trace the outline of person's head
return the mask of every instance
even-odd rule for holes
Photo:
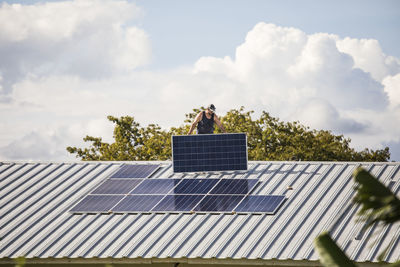
[[[214,113],[216,109],[214,105],[212,104],[210,104],[207,108],[208,111],[212,113]]]

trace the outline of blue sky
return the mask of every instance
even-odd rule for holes
[[[130,115],[143,125],[154,122],[165,128],[182,124],[186,114],[195,108],[213,103],[217,106],[217,113],[222,115],[231,109],[242,106],[258,115],[264,110],[286,122],[296,120],[315,129],[324,129],[352,138],[352,146],[359,150],[364,148],[379,149],[389,145],[393,160],[400,161],[400,33],[400,1],[157,1],[153,0],[121,1],[80,0],[76,1],[3,1],[0,7],[0,147],[0,160],[65,160],[74,158],[66,152],[65,146],[83,146],[82,138],[87,134],[104,137],[106,141],[112,141],[112,125],[106,119],[107,115]]]
[[[165,68],[177,66],[184,64],[191,64],[200,57],[205,55],[221,57],[228,55],[233,56],[236,47],[243,42],[247,32],[251,30],[257,22],[269,22],[282,26],[298,28],[309,34],[321,32],[334,34],[344,37],[378,39],[384,52],[400,58],[400,34],[399,30],[400,22],[400,1],[374,1],[370,0],[362,1],[317,1],[313,0],[299,1],[275,1],[261,0],[240,1],[236,0],[230,1],[166,1],[144,0],[135,2],[144,9],[144,17],[139,23],[151,36],[155,59],[151,66],[155,68]]]

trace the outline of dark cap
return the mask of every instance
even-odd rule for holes
[[[212,104],[211,103],[208,107],[208,109],[212,110],[214,113],[216,109],[214,105]]]

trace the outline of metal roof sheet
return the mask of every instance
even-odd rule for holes
[[[20,256],[38,259],[56,258],[81,259],[159,259],[178,259],[273,260],[317,261],[318,257],[313,246],[313,240],[321,231],[329,230],[332,236],[350,257],[359,262],[375,262],[378,255],[386,246],[390,245],[385,261],[394,262],[400,258],[400,224],[385,226],[376,225],[364,231],[364,224],[355,220],[358,207],[350,203],[354,195],[352,173],[359,166],[363,166],[398,195],[400,188],[400,163],[301,162],[249,162],[249,169],[245,172],[199,173],[177,174],[173,173],[171,162],[158,162],[162,166],[151,178],[255,178],[262,181],[253,194],[284,194],[288,199],[275,215],[237,214],[90,214],[75,215],[68,212],[73,205],[118,169],[122,162],[25,163],[21,162],[1,162],[0,167],[0,258],[16,258]],[[396,241],[389,244],[394,236]]]

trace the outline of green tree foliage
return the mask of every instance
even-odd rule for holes
[[[253,111],[247,111],[242,107],[238,109],[233,109],[220,118],[228,133],[246,132],[248,139],[248,160],[292,160],[315,161],[388,161],[390,157],[389,148],[374,151],[367,148],[359,153],[350,147],[350,139],[340,135],[334,135],[330,131],[320,130],[311,130],[297,122],[283,122],[264,111],[258,119],[252,119]],[[177,128],[172,128],[168,131],[162,129],[154,123],[142,128],[130,115],[119,118],[108,116],[109,120],[115,124],[114,135],[115,142],[111,144],[106,143],[99,137],[86,136],[83,140],[90,143],[89,148],[66,147],[69,152],[84,160],[116,160],[120,161],[131,160],[165,160],[171,158],[171,136],[187,134],[191,123],[199,111],[205,108],[201,107],[186,115],[185,123]],[[217,127],[216,132],[221,132]]]
[[[165,160],[170,158],[171,152],[171,136],[172,132],[167,132],[163,130],[157,125],[151,124],[146,127],[141,127],[139,123],[135,122],[133,117],[127,116],[116,118],[112,116],[108,116],[108,120],[115,123],[114,133],[113,135],[115,142],[111,144],[103,142],[101,137],[86,136],[83,140],[86,142],[91,142],[90,148],[85,148],[67,147],[67,151],[74,154],[84,160],[92,160],[105,161],[110,160],[125,161],[132,160],[136,161],[141,160]]]

